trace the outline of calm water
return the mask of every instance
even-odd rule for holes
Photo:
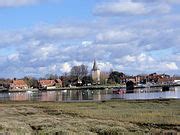
[[[37,92],[32,92],[30,91],[26,92],[6,93],[0,93],[0,101],[63,101],[68,102],[75,101],[73,102],[84,101],[95,101],[108,100],[116,98],[121,99],[157,99],[161,98],[165,99],[172,98],[176,99],[180,99],[180,87],[174,87],[176,88],[171,88],[171,90],[166,92],[162,92],[160,88],[146,89],[138,89],[134,90],[134,93],[124,94],[118,95],[120,94],[112,94],[112,90],[71,90],[67,91],[67,90],[61,91],[57,91]]]

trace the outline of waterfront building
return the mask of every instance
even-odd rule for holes
[[[39,80],[39,83],[41,87],[50,87],[55,86],[55,81],[53,80]]]
[[[173,83],[176,84],[180,84],[180,77],[175,77],[174,75],[173,79]]]
[[[28,86],[24,80],[13,80],[11,84],[10,82],[10,88],[16,90],[21,89],[25,90],[23,89],[28,89]]]
[[[94,60],[94,62],[92,70],[92,76],[93,84],[100,84],[100,74],[101,74],[100,70],[97,65],[96,60]]]
[[[171,78],[159,78],[158,80],[158,84],[172,84],[173,82],[173,78],[169,77]]]
[[[50,89],[61,87],[62,87],[62,81],[59,79],[55,79],[57,80],[39,80],[40,87]]]

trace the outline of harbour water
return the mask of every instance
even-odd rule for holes
[[[112,90],[70,90],[54,91],[50,91],[34,92],[30,91],[24,92],[14,92],[10,93],[8,92],[0,93],[0,101],[49,101],[68,102],[74,102],[93,101],[99,101],[115,99],[135,100],[156,99],[180,99],[180,87],[173,87],[169,90],[171,91],[162,92],[161,88],[157,88],[145,89],[147,88],[141,89],[136,89],[132,92],[134,93],[118,94],[113,94]]]

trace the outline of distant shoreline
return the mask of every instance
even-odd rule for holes
[[[89,89],[90,90],[103,90],[107,89],[120,88],[126,88],[125,86],[121,85],[106,86],[104,85],[98,85],[96,86],[89,86],[73,87],[64,87],[53,89],[40,90],[38,89],[33,89],[17,90],[7,90],[3,89],[5,90],[0,90],[0,93],[5,92],[11,92],[9,93],[13,92],[11,93],[16,92],[25,92],[30,91],[34,92],[39,91],[54,91],[69,90],[85,90]],[[156,85],[150,86],[150,88],[163,87],[163,86],[176,87],[180,86],[180,84],[172,84],[174,85],[170,84],[172,85]],[[135,86],[134,89],[142,89],[147,87],[139,86]]]

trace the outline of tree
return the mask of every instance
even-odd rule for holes
[[[84,76],[82,79],[82,85],[85,85],[92,84],[93,81],[91,76]]]
[[[85,76],[87,76],[88,72],[88,66],[84,65],[79,65],[81,66],[76,66],[72,67],[70,74],[71,76],[76,77],[80,79],[81,79]]]
[[[59,78],[57,74],[47,74],[45,77],[46,79],[51,80],[55,80]]]
[[[111,72],[108,79],[108,83],[112,84],[121,83],[122,82],[122,78],[125,77],[125,74],[121,72],[116,71],[112,71],[114,72]]]
[[[71,83],[70,76],[61,76],[62,86],[64,87],[68,87]]]
[[[10,79],[0,78],[0,86],[5,88],[9,89],[10,85]]]
[[[28,87],[33,88],[38,88],[39,87],[39,83],[37,79],[32,77],[24,77],[23,80],[27,83]]]

